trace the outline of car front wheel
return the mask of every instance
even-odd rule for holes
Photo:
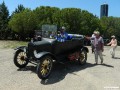
[[[29,60],[28,60],[25,52],[21,50],[20,50],[16,51],[16,52],[14,56],[14,63],[17,67],[22,68],[23,68],[28,64]]]
[[[40,61],[40,62],[37,67],[37,74],[40,79],[44,79],[48,78],[51,72],[53,64],[53,60],[50,56],[47,56],[43,57]]]
[[[79,57],[78,61],[80,65],[84,65],[86,63],[87,59],[87,54],[86,50],[82,50],[80,53],[80,57]]]

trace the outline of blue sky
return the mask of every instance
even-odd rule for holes
[[[49,6],[63,8],[68,8],[70,7],[75,8],[79,8],[83,10],[86,10],[94,14],[95,16],[96,14],[99,18],[100,14],[100,5],[104,3],[107,3],[109,6],[109,16],[120,17],[120,0],[0,0],[0,4],[4,1],[9,10],[10,13],[12,13],[15,9],[20,4],[24,5],[24,7],[31,8],[32,10],[36,8],[36,7],[43,6]]]

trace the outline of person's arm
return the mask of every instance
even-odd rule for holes
[[[101,38],[101,45],[102,53],[104,50],[104,41],[102,37]]]
[[[112,39],[107,45],[111,45],[112,43],[111,44]]]

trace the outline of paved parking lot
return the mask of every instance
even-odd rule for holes
[[[112,59],[109,53],[110,46],[106,47],[105,46],[105,50],[103,54],[104,56],[104,63],[102,66],[101,64],[97,65],[94,64],[94,55],[90,52],[88,53],[88,57],[87,64],[83,66],[79,66],[79,65],[75,63],[61,64],[54,64],[53,72],[49,78],[48,80],[42,81],[38,78],[36,73],[36,69],[35,65],[31,64],[28,64],[26,68],[22,69],[19,69],[14,65],[13,60],[14,50],[12,49],[0,49],[0,90],[120,90],[120,47],[117,47],[116,54],[116,58],[114,59]],[[88,47],[89,49],[91,48],[89,47]],[[100,59],[99,62],[100,64]]]

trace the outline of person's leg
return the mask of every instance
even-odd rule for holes
[[[94,52],[93,46],[91,49],[92,53]]]
[[[113,54],[112,55],[114,59],[115,56],[115,51],[116,47],[113,47]]]
[[[101,49],[100,51],[98,51],[99,56],[101,60],[101,65],[103,62],[103,57]]]
[[[94,46],[92,40],[91,42],[91,48],[92,54],[94,51]]]
[[[94,50],[95,59],[96,65],[98,62],[98,51],[96,50]]]
[[[112,56],[112,47],[109,51]]]
[[[92,53],[94,53],[94,48],[92,46]]]
[[[112,59],[114,57],[113,54],[113,46],[110,50],[110,54],[112,55]]]

